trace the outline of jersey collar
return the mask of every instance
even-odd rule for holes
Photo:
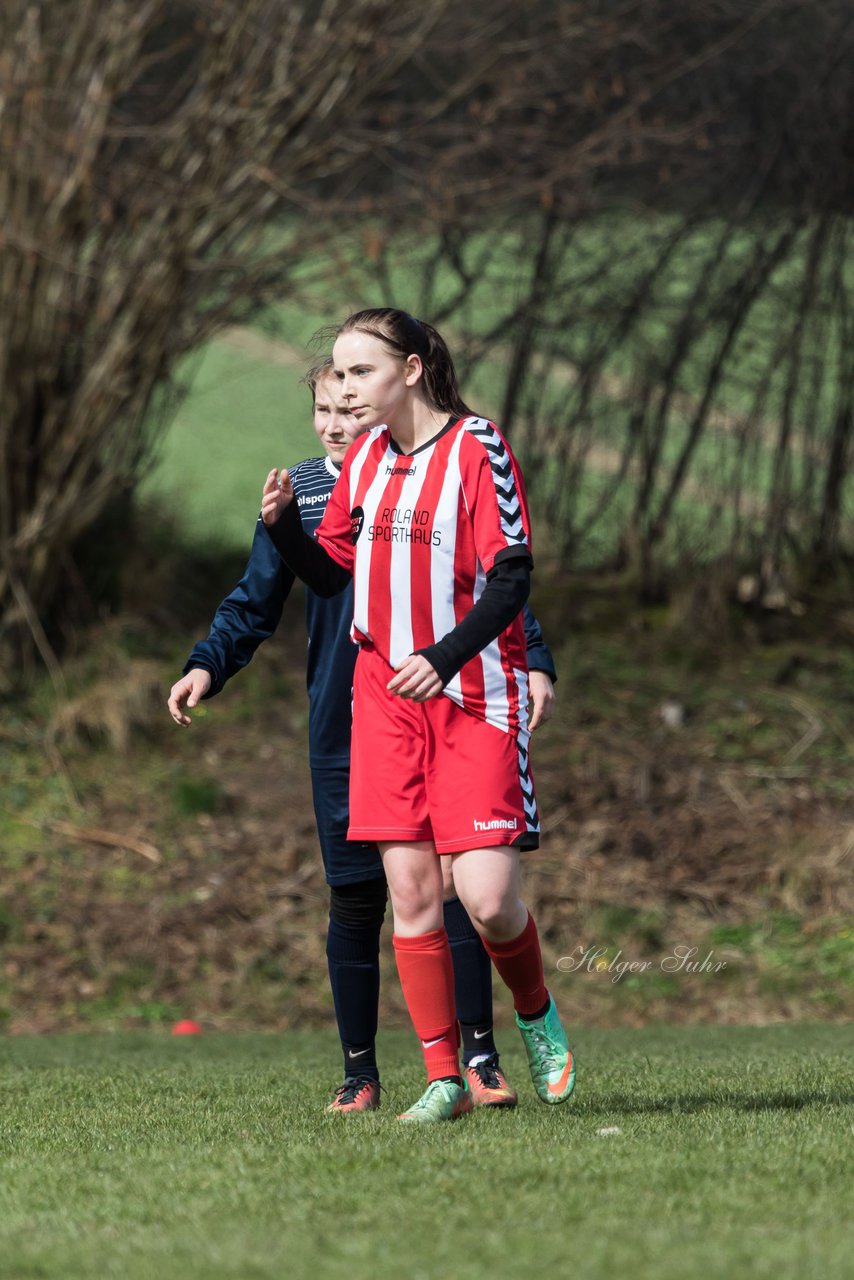
[[[392,436],[389,428],[387,426],[389,448],[395,453],[403,457],[413,457],[425,450],[431,447],[443,436],[462,420],[459,416],[451,416],[439,432],[410,453],[404,454],[399,446]]]

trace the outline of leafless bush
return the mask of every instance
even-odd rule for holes
[[[305,272],[341,209],[373,141],[365,111],[427,37],[447,6],[445,0],[389,6],[377,0],[242,0],[46,1],[11,0],[0,11],[0,209],[3,215],[0,272],[0,623],[6,654],[25,652],[32,639],[59,680],[49,634],[59,586],[71,573],[74,544],[109,502],[132,491],[169,407],[169,379],[177,360],[224,324],[295,288],[293,275]]]

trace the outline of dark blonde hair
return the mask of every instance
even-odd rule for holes
[[[462,399],[452,358],[444,340],[435,328],[402,310],[391,308],[373,308],[359,311],[351,315],[334,333],[335,337],[354,331],[365,333],[380,340],[396,355],[403,359],[416,353],[422,361],[424,391],[430,407],[460,417],[469,415],[471,411]]]
[[[309,387],[312,397],[313,408],[316,401],[316,390],[320,379],[332,373],[333,363],[331,355],[327,355],[309,367],[300,381]]]

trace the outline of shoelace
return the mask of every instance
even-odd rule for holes
[[[336,1102],[341,1105],[348,1105],[354,1102],[363,1089],[378,1082],[368,1077],[347,1077],[339,1087],[336,1094]]]
[[[411,1112],[428,1109],[434,1092],[441,1092],[442,1081],[431,1081],[425,1092],[408,1110]]]
[[[539,1064],[547,1070],[557,1069],[563,1065],[563,1055],[557,1052],[553,1043],[547,1036],[532,1028],[531,1033],[535,1043]]]
[[[485,1088],[492,1089],[502,1088],[503,1082],[498,1074],[497,1066],[497,1062],[493,1056],[478,1063],[471,1068],[474,1071]]]

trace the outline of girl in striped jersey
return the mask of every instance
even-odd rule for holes
[[[438,332],[402,311],[379,309],[355,313],[337,331],[332,364],[351,415],[369,431],[348,452],[315,541],[303,533],[287,471],[269,473],[262,497],[262,520],[281,555],[317,594],[333,595],[354,579],[353,637],[360,646],[355,675],[349,838],[379,843],[394,909],[395,949],[402,988],[423,1049],[428,1075],[428,1090],[401,1118],[416,1123],[455,1118],[472,1107],[459,1068],[451,957],[442,919],[442,877],[437,853],[452,855],[454,885],[513,999],[536,1091],[545,1103],[563,1102],[574,1088],[574,1061],[544,978],[536,925],[519,896],[519,851],[538,845],[539,820],[528,762],[527,672],[521,612],[529,591],[532,562],[527,504],[517,462],[495,425],[471,413],[461,399],[450,354]]]

